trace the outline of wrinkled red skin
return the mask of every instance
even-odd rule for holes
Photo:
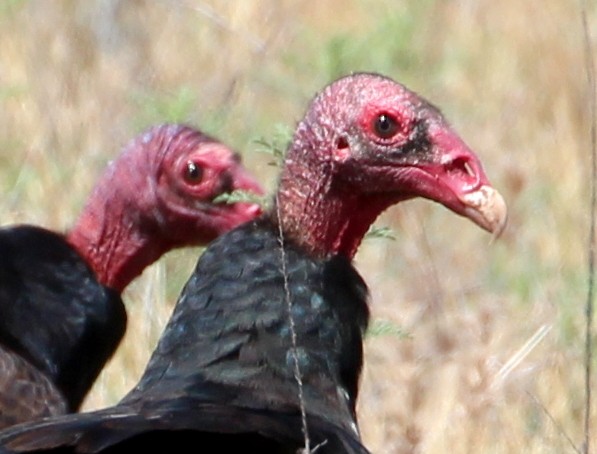
[[[423,197],[437,202],[485,227],[471,216],[466,204],[462,202],[463,196],[479,190],[483,186],[491,186],[476,155],[452,129],[437,108],[403,86],[382,76],[370,74],[357,74],[335,81],[315,98],[303,121],[298,125],[293,142],[288,152],[280,183],[277,203],[283,206],[281,222],[288,235],[318,257],[339,253],[351,259],[371,224],[389,206],[414,197]],[[382,137],[375,131],[375,121],[383,114],[392,117],[397,124],[391,137]]]
[[[68,240],[88,262],[96,272],[100,282],[120,292],[149,265],[171,249],[185,246],[206,244],[221,234],[259,215],[261,211],[258,205],[249,203],[213,204],[213,199],[223,193],[240,189],[262,195],[263,189],[241,164],[238,155],[222,144],[192,128],[176,125],[163,125],[151,129],[132,141],[109,167],[98,183],[73,229],[67,235]],[[189,161],[203,171],[199,180],[191,181],[186,174]]]

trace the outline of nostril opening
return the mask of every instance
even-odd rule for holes
[[[225,173],[225,174],[221,176],[220,184],[218,190],[219,188],[219,192],[226,193],[230,193],[235,189],[234,186],[234,182],[233,178],[229,173]]]
[[[472,168],[468,162],[464,162],[463,167],[467,174],[472,177],[475,177],[475,174]]]
[[[345,137],[339,137],[337,140],[336,144],[336,148],[339,149],[346,149],[350,146],[349,145]]]
[[[476,183],[479,178],[479,176],[474,167],[467,158],[457,158],[449,162],[445,166],[447,173],[457,178],[468,180],[470,184]]]

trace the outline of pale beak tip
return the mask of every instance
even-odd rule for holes
[[[507,206],[505,200],[497,190],[490,186],[485,185],[475,191],[462,196],[461,201],[466,205],[465,214],[478,225],[492,234],[492,241],[498,238],[503,232],[507,224]]]

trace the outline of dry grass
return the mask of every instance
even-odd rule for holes
[[[439,207],[421,201],[409,202],[386,213],[378,223],[394,228],[398,241],[370,240],[361,249],[356,262],[372,289],[373,317],[390,321],[410,333],[408,339],[387,334],[369,337],[359,409],[363,437],[370,450],[381,453],[574,452],[562,431],[579,446],[582,437],[583,389],[582,335],[588,217],[588,110],[578,4],[564,0],[440,1],[349,0],[321,2],[265,0],[243,1],[208,0],[85,1],[2,0],[0,11],[0,177],[2,223],[31,222],[62,230],[70,226],[97,176],[125,141],[145,125],[166,120],[185,120],[198,125],[244,151],[245,161],[272,189],[276,175],[252,140],[258,137],[271,138],[280,124],[293,126],[313,93],[338,75],[353,70],[381,71],[409,85],[439,105],[481,157],[492,180],[510,203],[511,221],[504,237],[493,245],[479,229]],[[197,250],[171,253],[137,280],[125,294],[131,321],[125,342],[87,401],[87,410],[115,402],[136,381],[197,255]],[[504,365],[535,336],[538,343],[506,370]],[[590,15],[595,49],[597,21],[594,5]]]

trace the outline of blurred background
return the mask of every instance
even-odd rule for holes
[[[550,453],[573,452],[581,445],[584,407],[584,306],[586,297],[590,175],[589,104],[579,2],[564,0],[405,0],[330,0],[324,3],[304,0],[87,0],[0,0],[0,224],[35,223],[63,232],[71,226],[98,176],[128,140],[149,125],[167,121],[185,122],[200,127],[241,151],[246,165],[259,176],[270,191],[275,187],[278,169],[268,164],[272,159],[259,140],[283,146],[313,95],[331,80],[353,71],[378,71],[406,84],[440,107],[459,133],[483,160],[488,176],[509,203],[510,219],[506,233],[495,242],[475,225],[426,200],[406,202],[382,215],[376,225],[390,228],[393,238],[366,239],[355,262],[370,287],[373,324],[366,342],[366,359],[359,402],[359,419],[365,444],[375,453]],[[87,410],[115,403],[137,380],[201,249],[174,251],[146,271],[124,294],[130,317],[126,339],[84,405]],[[588,2],[593,49],[597,49],[597,14],[595,2]]]

